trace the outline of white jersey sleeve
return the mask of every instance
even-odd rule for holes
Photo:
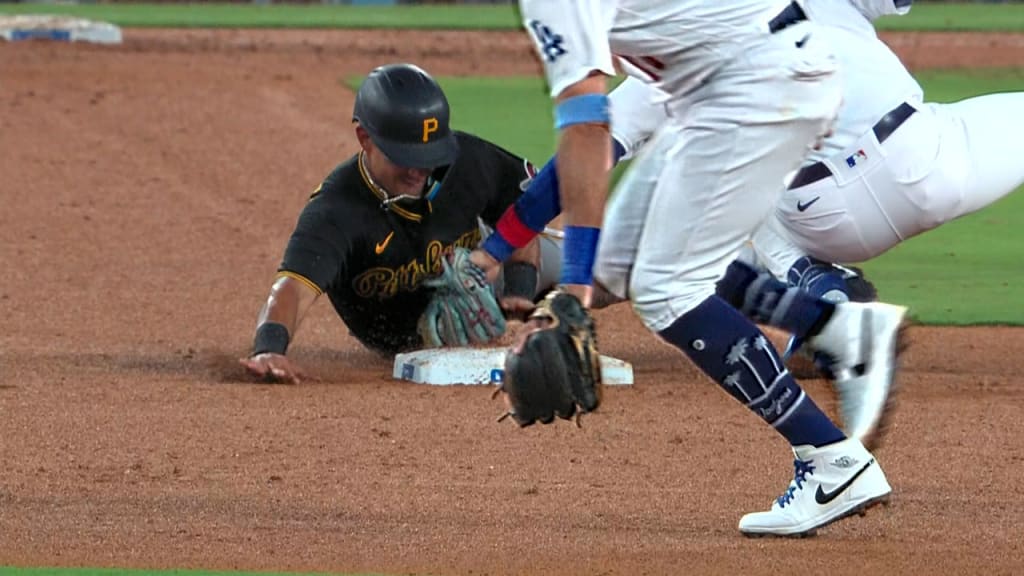
[[[611,77],[615,72],[608,36],[616,9],[616,2],[612,0],[520,0],[521,13],[524,23],[544,66],[552,98],[556,97],[568,87],[586,78],[595,70]]]
[[[861,14],[872,21],[880,17],[888,15],[904,15],[910,11],[913,0],[848,0]]]
[[[655,87],[633,77],[629,77],[609,93],[612,120],[611,127],[611,136],[625,148],[624,160],[633,157],[659,127],[665,123],[668,115],[664,103],[668,96]]]

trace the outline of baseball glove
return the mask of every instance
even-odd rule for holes
[[[504,379],[498,391],[506,394],[510,410],[498,420],[511,416],[521,428],[539,421],[545,424],[551,423],[556,416],[565,419],[597,409],[602,398],[602,378],[593,319],[575,296],[557,290],[550,293],[537,307],[529,318],[534,330],[527,332],[524,340],[507,353],[505,364]]]
[[[504,334],[506,327],[505,319],[492,287],[487,281],[485,272],[469,260],[470,250],[458,247],[442,259],[443,270],[439,276],[425,281],[423,285],[435,291],[418,323],[418,332],[426,347],[459,346],[488,343]]]

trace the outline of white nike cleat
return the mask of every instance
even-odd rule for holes
[[[739,522],[739,530],[746,536],[774,536],[797,537],[813,536],[817,529],[853,514],[863,515],[868,508],[888,501],[891,489],[879,464],[857,439],[847,439],[824,447],[802,446],[794,447],[794,479],[785,493],[777,499],[769,511],[746,514]]]
[[[884,434],[888,413],[894,406],[898,357],[901,350],[900,337],[904,317],[907,311],[905,307],[875,302],[865,303],[848,302],[837,304],[834,313],[819,334],[807,340],[812,348],[828,357],[828,370],[832,375],[839,398],[839,406],[846,435],[874,448]]]

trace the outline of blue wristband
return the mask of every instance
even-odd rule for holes
[[[506,240],[501,234],[496,231],[483,240],[481,247],[484,250],[499,262],[504,262],[516,249],[513,245]]]
[[[593,280],[593,271],[600,232],[600,228],[573,226],[566,226],[564,230],[563,253],[563,259],[560,280],[561,284],[591,285]]]
[[[609,99],[607,95],[594,93],[575,96],[563,100],[556,105],[554,113],[556,129],[560,130],[573,125],[587,123],[610,124],[611,119]]]

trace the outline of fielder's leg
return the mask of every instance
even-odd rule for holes
[[[808,341],[836,385],[846,433],[868,445],[878,442],[885,431],[886,418],[895,398],[895,374],[900,347],[899,336],[906,308],[880,303],[843,302],[835,304],[814,296],[800,288],[787,285],[766,272],[762,272],[742,262],[734,262],[718,284],[718,294],[756,321],[778,327],[790,332],[797,338]]]
[[[618,295],[629,295],[636,311],[648,327],[682,351],[721,386],[776,429],[794,445],[828,446],[845,438],[791,377],[768,340],[753,323],[714,294],[715,283],[769,207],[778,190],[768,186],[750,186],[750,182],[782,182],[785,172],[799,160],[800,151],[778,140],[778,125],[757,126],[734,124],[731,131],[723,129],[719,110],[712,109],[717,131],[695,124],[670,124],[660,131],[627,172],[608,205],[594,277]],[[822,121],[808,121],[792,136],[810,143],[824,126]],[[764,162],[750,163],[748,157],[764,157]]]
[[[850,268],[819,260],[809,255],[800,247],[781,221],[783,215],[778,206],[752,237],[748,253],[741,256],[740,260],[770,273],[776,278],[813,296],[834,304],[850,301],[859,302],[872,302],[877,300],[877,292],[873,285],[863,277],[863,273],[857,268]],[[790,340],[783,356],[787,361],[803,344],[804,338],[795,334]],[[721,294],[725,283],[720,283],[719,293],[729,301],[741,295]],[[824,368],[825,364],[819,363],[820,368]]]
[[[596,268],[596,278],[620,293],[629,292],[636,311],[648,327],[682,351],[724,389],[782,434],[793,445],[797,460],[794,482],[769,512],[744,516],[739,528],[747,534],[802,535],[886,497],[890,491],[884,475],[858,440],[847,440],[788,373],[771,344],[753,323],[715,294],[715,283],[774,204],[786,173],[796,168],[804,152],[799,143],[813,143],[825,130],[838,102],[838,88],[823,71],[794,83],[792,70],[778,52],[807,44],[807,29],[795,38],[779,38],[780,45],[758,47],[744,63],[752,68],[722,75],[693,99],[684,124],[669,120],[630,170],[609,210],[626,205],[633,216],[640,212],[632,202],[648,198],[641,227],[622,226],[627,249],[621,249],[611,225],[603,231],[599,259],[609,257],[613,262]],[[823,321],[827,327],[830,304],[807,300],[808,314],[792,316],[810,331]],[[791,105],[785,119],[752,88],[750,73],[765,92],[771,92]],[[825,501],[814,501],[815,487],[829,496]],[[778,64],[782,69],[776,78],[764,73]],[[803,55],[801,67],[814,60],[813,55]],[[636,255],[633,265],[622,255]]]
[[[825,261],[856,262],[869,260],[902,242],[949,221],[988,206],[1024,184],[1024,163],[1020,162],[1013,137],[1024,133],[1024,92],[985,95],[951,104],[925,103],[880,145],[869,133],[831,160],[841,166],[844,157],[863,149],[868,158],[853,171],[830,177],[800,188],[786,191],[778,209],[781,221],[797,245],[807,253]]]
[[[1024,137],[1024,92],[1016,92],[981,96],[942,106],[957,120],[947,127],[966,142],[968,171],[962,204],[952,218],[971,213],[989,205],[1008,194],[1024,183],[1024,162],[1020,161],[1018,141],[1007,141]]]

